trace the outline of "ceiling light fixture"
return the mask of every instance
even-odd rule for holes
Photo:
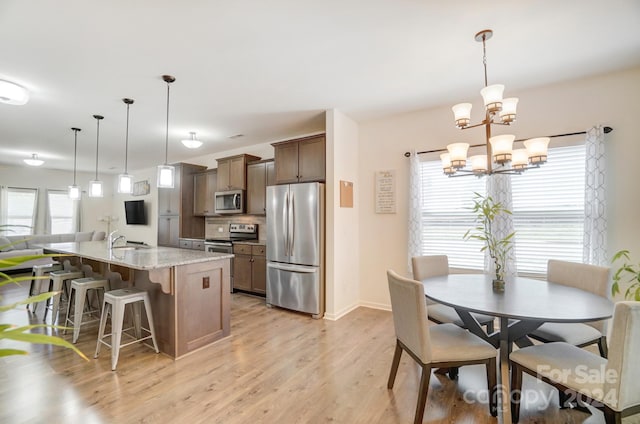
[[[202,141],[196,139],[196,133],[194,132],[190,132],[190,139],[185,139],[181,140],[182,144],[186,147],[190,149],[195,149],[201,147],[203,143]]]
[[[170,84],[174,82],[175,78],[169,75],[163,75],[162,78],[167,84],[166,120],[165,154],[165,160],[164,165],[159,165],[157,175],[157,184],[158,188],[174,188],[175,167],[168,164],[168,142],[169,120],[169,111],[170,89]]]
[[[31,157],[32,158],[24,159],[24,161],[25,163],[30,166],[36,166],[34,167],[40,166],[45,163],[44,162],[44,161],[38,158],[38,155],[35,153],[33,153]]]
[[[134,103],[134,99],[124,98],[123,101],[126,105],[127,109],[126,120],[125,152],[125,160],[124,173],[118,176],[118,193],[127,194],[131,194],[133,190],[133,177],[128,174],[128,145],[129,123],[129,113],[130,105]]]
[[[89,197],[103,197],[103,183],[98,178],[98,169],[99,145],[99,135],[100,121],[105,118],[100,115],[92,115],[96,120],[97,125],[96,140],[96,155],[95,176],[94,180],[90,181],[89,186]]]
[[[73,181],[73,185],[69,186],[69,193],[68,191],[69,198],[75,200],[80,199],[81,193],[81,189],[76,183],[76,174],[77,152],[77,133],[82,130],[78,128],[71,128],[74,132],[74,160]]]
[[[29,99],[29,93],[27,89],[19,85],[9,81],[4,80],[0,80],[0,102],[13,105],[23,105],[27,103]]]
[[[491,125],[509,125],[516,120],[517,98],[503,98],[504,85],[497,84],[488,86],[486,52],[486,41],[491,38],[493,34],[492,30],[482,30],[475,35],[475,40],[483,43],[483,58],[485,87],[480,91],[484,101],[485,109],[485,119],[478,124],[470,125],[471,103],[462,103],[452,106],[456,126],[461,129],[465,129],[484,126],[486,139],[486,155],[476,155],[469,158],[471,169],[464,169],[467,159],[468,143],[454,143],[447,146],[448,153],[441,154],[442,165],[444,173],[449,176],[475,175],[480,176],[499,173],[506,174],[519,174],[528,169],[537,168],[547,160],[547,148],[550,138],[544,137],[531,139],[524,142],[525,149],[512,150],[515,135],[500,135],[491,137]],[[498,114],[499,121],[495,119]]]

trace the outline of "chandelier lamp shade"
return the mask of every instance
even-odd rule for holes
[[[75,128],[71,128],[74,133],[74,159],[73,180],[73,184],[68,187],[69,191],[68,192],[69,198],[73,200],[78,200],[81,196],[81,191],[80,187],[76,184],[77,158],[77,137],[78,133],[81,129],[73,127]]]
[[[203,142],[197,139],[196,137],[196,133],[194,132],[190,132],[190,138],[181,140],[182,144],[186,147],[190,149],[194,149],[198,148],[202,146]]]
[[[29,99],[29,93],[27,89],[15,83],[8,81],[4,80],[0,80],[0,103],[3,103],[13,105],[23,105],[27,103]]]
[[[89,196],[98,198],[103,197],[103,183],[99,180],[98,175],[99,151],[99,143],[100,125],[100,121],[105,118],[100,115],[92,115],[96,120],[97,125],[96,138],[96,157],[95,172],[95,176],[94,180],[91,180],[89,184]]]
[[[472,103],[459,103],[452,107],[456,127],[463,130],[478,127],[485,127],[486,149],[486,154],[477,155],[467,158],[469,143],[452,143],[447,146],[448,153],[440,155],[444,174],[450,176],[474,175],[479,176],[495,174],[519,174],[528,169],[537,168],[546,162],[549,137],[536,138],[524,141],[524,149],[512,149],[516,136],[509,134],[492,136],[492,125],[499,125],[510,126],[516,119],[518,98],[503,98],[505,86],[501,84],[488,85],[486,53],[486,41],[493,36],[493,30],[482,30],[475,35],[475,40],[483,44],[484,87],[479,91],[483,99],[485,116],[483,121],[477,124],[471,124]]]
[[[123,101],[126,105],[127,110],[126,115],[126,122],[125,145],[125,156],[124,173],[118,176],[118,185],[117,189],[118,193],[125,194],[131,194],[133,190],[133,177],[128,174],[128,145],[129,123],[129,119],[130,105],[134,103],[134,99],[124,98]]]
[[[166,120],[165,143],[165,159],[164,164],[158,166],[157,179],[157,188],[173,188],[175,179],[175,167],[168,164],[168,145],[169,123],[170,86],[175,80],[174,76],[164,75],[162,77],[167,84],[166,111]]]
[[[44,160],[39,159],[37,153],[33,153],[31,157],[23,160],[27,165],[36,167],[44,164]]]

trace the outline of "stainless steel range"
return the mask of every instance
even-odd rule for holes
[[[209,252],[233,253],[233,243],[240,241],[249,241],[258,239],[258,224],[243,224],[233,223],[229,225],[229,235],[225,237],[209,238],[205,239],[205,250]],[[231,281],[231,290],[233,293],[233,260],[232,258],[230,271]]]

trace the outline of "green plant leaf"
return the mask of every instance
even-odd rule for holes
[[[38,324],[34,325],[30,325],[8,329],[0,332],[0,339],[7,339],[31,343],[46,344],[51,344],[71,349],[84,359],[88,361],[88,358],[79,350],[74,345],[59,337],[35,333],[27,333],[26,331],[37,328],[62,328],[64,327],[51,326],[44,324]]]
[[[8,305],[4,305],[0,306],[0,312],[5,312],[9,310],[14,309],[16,306],[28,304],[41,302],[46,300],[61,292],[45,292],[38,295],[33,296],[23,300]]]
[[[27,351],[15,349],[0,349],[0,357],[16,355],[27,355],[28,353]]]

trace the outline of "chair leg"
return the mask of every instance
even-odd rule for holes
[[[522,384],[523,372],[519,365],[515,363],[512,363],[511,376],[511,391],[510,395],[511,399],[511,404],[512,422],[516,424],[519,420],[520,408],[521,402]]]
[[[571,401],[570,403],[571,396],[566,393],[563,390],[559,389],[558,390],[559,404],[559,408],[562,409],[571,408],[572,406]]]
[[[602,336],[598,341],[598,346],[600,353],[601,357],[606,358],[608,357],[608,349],[607,345],[606,336]]]
[[[422,368],[422,372],[420,384],[419,389],[419,394],[417,402],[416,412],[414,420],[414,424],[421,424],[423,419],[426,402],[428,395],[428,391],[431,372],[431,368],[429,365],[421,364]]]
[[[105,327],[109,309],[111,304],[107,304],[103,299],[102,312],[99,327],[98,339],[95,353],[93,358],[98,358],[101,349],[102,341],[104,334]]]
[[[489,334],[493,333],[495,329],[494,328],[494,323],[493,321],[489,321],[486,326],[487,330],[488,335]]]
[[[459,367],[450,367],[448,371],[449,378],[452,380],[457,380],[459,372]]]
[[[498,390],[497,383],[497,368],[496,359],[494,358],[488,361],[486,365],[487,380],[489,393],[489,406],[490,412],[493,417],[497,417],[497,394]]]
[[[605,419],[605,423],[608,424],[621,424],[622,422],[622,413],[620,412],[614,411],[610,408],[606,406],[605,406],[603,411],[604,413]]]
[[[72,303],[77,296],[77,294],[75,297],[73,291],[69,296],[67,303],[67,306],[65,320],[63,334],[67,335],[66,334],[67,330],[67,323],[72,322],[71,319],[71,307]],[[75,315],[74,318],[75,320]]]
[[[158,349],[155,333],[155,329],[153,316],[150,301],[147,295],[144,300],[144,304],[147,317],[148,324],[151,335],[154,348],[155,352],[159,354],[159,347]]]
[[[396,345],[393,359],[387,386],[389,390],[392,389],[394,384],[397,372],[401,357],[402,353],[402,349],[398,341],[396,341]]]
[[[74,319],[74,324],[73,343],[75,344],[78,339],[80,330],[82,323],[84,310],[85,300],[87,292],[86,288],[77,288],[75,296]],[[71,292],[70,296],[73,294]]]
[[[120,302],[116,302],[112,307],[112,318],[111,316],[112,324],[111,351],[111,355],[112,371],[115,371],[118,360],[121,340],[122,331],[124,315],[124,305]]]

